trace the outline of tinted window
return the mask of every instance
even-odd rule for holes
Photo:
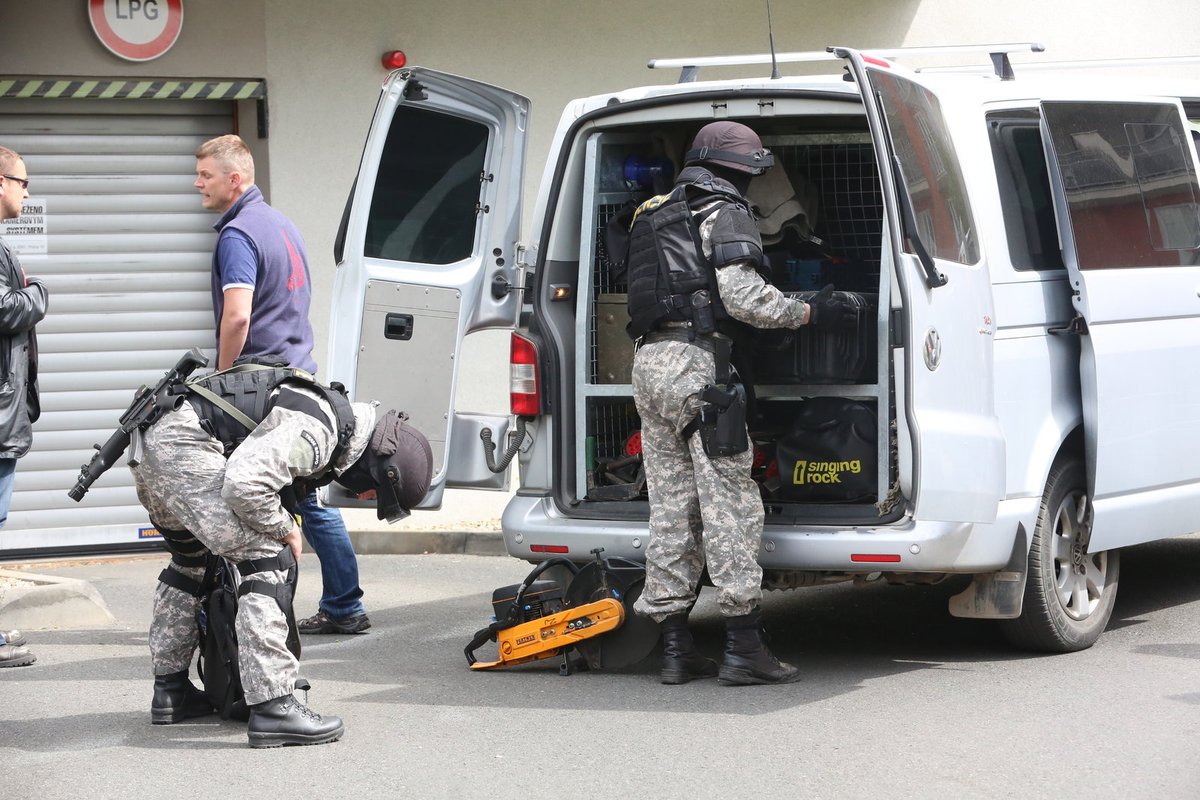
[[[989,115],[988,124],[1011,263],[1018,269],[1063,269],[1051,190],[1040,128],[1040,115],[1034,110]]]
[[[474,252],[481,184],[488,134],[487,125],[409,105],[400,105],[393,118],[379,166],[368,219],[364,252],[369,257],[434,264],[447,264],[467,258]]]
[[[1150,103],[1078,103],[1056,102],[1044,104],[1044,112],[1063,183],[1079,266],[1084,269],[1121,267],[1168,266],[1197,263],[1197,249],[1200,245],[1200,208],[1197,204],[1197,179],[1183,123],[1175,106]]]
[[[870,70],[871,82],[881,99],[890,134],[913,207],[923,243],[933,257],[967,264],[979,261],[979,250],[976,233],[961,171],[950,140],[936,96],[919,86],[894,74]]]

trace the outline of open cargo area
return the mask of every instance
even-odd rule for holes
[[[761,488],[769,517],[796,519],[878,517],[887,513],[894,476],[887,329],[881,322],[879,298],[889,296],[880,273],[883,204],[874,150],[865,127],[843,118],[753,120],[777,166],[750,186],[773,285],[804,299],[829,283],[859,306],[858,324],[848,331],[748,330],[735,347],[735,365],[751,392],[749,426],[755,452],[754,476]],[[627,290],[623,266],[607,253],[612,225],[626,225],[633,208],[651,196],[668,192],[694,125],[593,132],[586,145],[578,306],[587,312],[576,319],[576,417],[583,421],[574,434],[581,500],[608,503],[646,500],[645,480],[640,467],[639,421],[633,404],[630,377],[634,346],[625,331]]]

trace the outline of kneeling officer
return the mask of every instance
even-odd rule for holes
[[[287,576],[301,550],[301,531],[288,507],[313,488],[335,481],[356,493],[376,491],[378,518],[396,522],[424,497],[431,481],[432,455],[427,439],[394,410],[379,414],[374,403],[349,403],[341,386],[319,385],[304,371],[285,367],[246,364],[166,388],[166,411],[142,432],[130,462],[139,499],[173,553],[157,587],[149,639],[155,678],[151,721],[165,725],[214,711],[186,676],[198,644],[196,593],[208,551],[231,560],[253,588],[240,595],[235,627],[239,646],[240,677],[250,711],[248,733],[251,747],[329,743],[341,737],[345,728],[339,717],[317,715],[293,696],[299,660],[288,647],[289,629],[295,629]]]

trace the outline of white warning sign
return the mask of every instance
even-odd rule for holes
[[[44,256],[48,255],[46,198],[30,198],[24,201],[20,217],[0,221],[0,235],[10,250],[22,258]]]

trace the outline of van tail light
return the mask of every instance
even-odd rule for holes
[[[516,416],[538,416],[540,407],[539,384],[537,370],[537,346],[530,340],[514,332],[511,337],[510,364],[510,403],[511,413]]]

